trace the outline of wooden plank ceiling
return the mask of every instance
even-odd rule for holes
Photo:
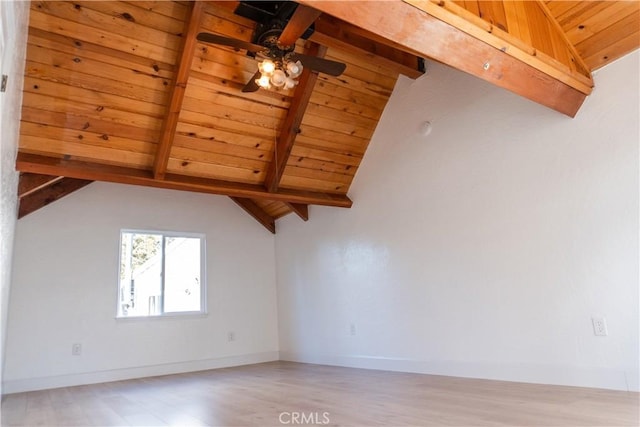
[[[588,67],[593,71],[637,49],[640,45],[640,1],[635,0],[627,1],[574,1],[552,0],[546,2],[547,7]]]
[[[21,217],[96,180],[226,195],[274,234],[277,219],[292,212],[307,221],[309,204],[351,207],[348,191],[399,74],[420,77],[420,57],[437,59],[572,116],[593,87],[590,72],[638,47],[638,2],[534,2],[518,8],[507,2],[303,2],[323,12],[315,23],[313,35],[296,43],[296,51],[347,64],[343,75],[334,77],[305,70],[295,90],[241,92],[257,70],[257,62],[246,51],[197,42],[195,36],[202,31],[251,42],[256,22],[233,13],[239,2],[101,1],[73,2],[33,1],[31,7],[17,170],[21,171],[19,194]],[[427,19],[434,19],[475,49],[456,56],[450,40],[430,40],[427,44],[414,34],[425,21],[429,31],[445,31]],[[474,64],[487,48],[493,52],[490,67]],[[407,26],[401,38],[389,29],[400,22]],[[437,43],[448,43],[447,49],[436,51]],[[521,71],[507,74],[505,66]],[[547,95],[553,89],[556,99]]]

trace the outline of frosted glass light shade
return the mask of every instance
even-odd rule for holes
[[[275,86],[276,87],[281,87],[285,84],[287,77],[284,71],[280,69],[276,69],[273,73],[270,79],[271,84]]]
[[[268,75],[264,75],[264,73],[260,78],[255,80],[256,84],[261,87],[266,89],[270,87],[270,80]]]
[[[275,68],[275,63],[272,61],[267,59],[263,61],[258,64],[258,67],[260,71],[263,75],[265,74],[270,75],[274,72]]]
[[[295,61],[297,62],[289,62],[286,64],[286,68],[288,73],[290,77],[294,79],[298,77],[302,73],[303,69],[303,67],[300,61]]]
[[[290,77],[287,77],[284,83],[284,88],[287,89],[291,89],[295,87],[298,83],[298,81]]]

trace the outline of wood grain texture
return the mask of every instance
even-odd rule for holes
[[[171,92],[160,141],[158,144],[154,160],[154,177],[161,180],[165,175],[170,152],[173,142],[188,80],[196,44],[197,44],[196,35],[199,31],[201,18],[203,13],[203,3],[199,1],[190,2],[191,12],[187,21],[185,22],[181,46],[179,51],[177,65],[177,71],[170,87]]]
[[[281,190],[276,193],[267,192],[263,186],[237,183],[171,174],[167,174],[164,180],[155,180],[149,170],[145,170],[101,164],[75,160],[67,160],[19,152],[16,163],[17,171],[53,175],[62,175],[73,178],[162,188],[255,199],[256,198],[296,203],[311,204],[349,208],[353,203],[346,195],[307,191]]]
[[[279,420],[290,421],[291,412],[302,413],[330,426],[518,426],[637,426],[639,421],[638,393],[583,388],[509,382],[347,368],[286,362],[273,362],[262,364],[72,387],[7,395],[2,402],[3,426],[41,425],[158,426],[172,425],[193,426],[271,426],[286,425]]]
[[[516,45],[530,54],[532,58],[518,57],[536,66],[541,66],[533,59],[542,51],[548,59],[542,61],[552,67],[568,73],[590,87],[593,83],[583,77],[590,78],[589,69],[544,2],[540,1],[507,1],[477,2],[482,4],[478,5],[471,1],[462,2],[443,2],[445,9],[449,9],[454,13],[468,19],[459,9],[463,9],[498,28],[489,27],[488,31],[510,43],[517,39]],[[544,67],[540,70],[552,73],[548,68]],[[529,51],[528,47],[535,49]],[[450,5],[455,3],[455,7]]]
[[[25,195],[19,199],[19,207],[18,218],[22,218],[27,215],[62,198],[75,191],[86,186],[92,182],[91,180],[77,179],[64,177],[63,179],[52,181],[51,183]]]
[[[606,31],[599,32],[577,44],[576,47],[587,60],[587,62],[593,63],[599,59],[604,63],[608,63],[610,59],[618,57],[626,52],[618,50],[621,46],[616,44],[621,40],[630,38],[638,40],[640,32],[640,12],[634,11],[609,26]]]
[[[543,40],[550,43],[553,35],[560,30],[553,26],[548,25],[546,16],[540,9],[537,2],[513,1],[507,1],[504,6],[507,17],[507,31],[494,27],[487,22],[479,21],[474,15],[450,1],[446,1],[436,4],[430,1],[420,0],[404,0],[433,16],[472,36],[510,56],[518,61],[523,65],[529,66],[537,71],[586,95],[590,94],[593,86],[593,81],[588,70],[580,68],[576,69],[577,62],[570,60],[568,43],[564,42],[555,47],[559,50],[553,49],[545,52],[541,49],[546,43],[542,42],[535,46],[533,40]]]
[[[308,205],[293,203],[287,203],[287,204],[291,210],[295,213],[304,221],[308,221],[309,217],[309,212]]]
[[[303,34],[315,21],[320,16],[321,12],[305,5],[298,5],[294,13],[285,27],[278,39],[279,44],[284,47],[294,45],[295,43]]]
[[[299,128],[304,116],[318,76],[318,73],[306,67],[298,79],[298,84],[288,113],[284,121],[282,131],[278,137],[272,161],[266,173],[265,182],[265,186],[269,191],[273,192],[277,191],[289,158],[295,140],[299,132]],[[313,43],[307,52],[308,55],[323,58],[326,52],[326,48]]]
[[[75,162],[73,174],[94,177],[102,175],[95,170],[107,166],[132,173],[134,182],[158,185],[137,175],[153,170],[155,177],[172,176],[182,183],[171,182],[168,186],[207,188],[212,181],[227,189],[229,185],[252,186],[263,183],[274,157],[276,137],[285,131],[285,118],[298,117],[290,148],[277,151],[296,153],[290,165],[286,158],[278,160],[286,191],[332,198],[346,194],[397,78],[398,68],[407,67],[415,74],[417,58],[398,49],[394,43],[342,21],[341,41],[335,41],[326,57],[347,64],[347,71],[339,78],[323,75],[310,94],[318,93],[313,102],[307,101],[308,117],[303,124],[294,91],[242,93],[241,89],[257,68],[256,61],[241,51],[222,46],[197,44],[192,35],[199,30],[250,41],[256,23],[232,13],[237,2],[171,2],[33,2],[29,34],[20,150],[24,155],[47,156],[50,163]],[[305,200],[252,198],[242,192],[233,196],[249,198],[274,219],[295,211],[286,202],[298,203],[298,213],[304,215]],[[313,9],[302,5],[297,33],[320,14]],[[304,52],[304,41],[296,41],[296,51]],[[108,179],[126,182],[126,177],[115,174]],[[329,33],[338,21],[328,16]],[[83,175],[76,168],[82,164],[90,169]]]
[[[231,197],[232,200],[257,221],[269,231],[273,234],[276,234],[276,228],[275,219],[266,212],[259,206],[255,202],[250,199],[234,197]]]
[[[356,25],[385,37],[410,49],[481,78],[569,116],[573,117],[586,98],[586,94],[467,33],[430,15],[430,14],[414,6],[442,9],[433,3],[411,0],[412,5],[405,2],[394,2],[374,3],[304,0],[304,3],[344,20],[349,20]],[[397,22],[403,22],[403,30],[398,31]],[[452,45],[457,47],[451,50]]]
[[[70,101],[76,103],[90,104],[94,106],[95,112],[101,112],[106,109],[112,109],[137,115],[142,114],[159,120],[163,117],[165,109],[161,102],[157,103],[146,99],[136,99],[131,96],[127,96],[117,89],[116,85],[110,87],[103,85],[97,88],[93,79],[88,87],[84,87],[83,83],[73,84],[66,82],[59,82],[55,79],[44,76],[32,75],[33,70],[38,68],[31,68],[30,61],[27,61],[25,73],[25,92],[35,93],[64,101]],[[38,109],[39,105],[25,104]]]
[[[248,199],[274,219],[293,212],[305,218],[304,204],[351,205],[347,194],[399,75],[420,76],[419,56],[441,61],[571,116],[575,113],[593,86],[587,68],[600,66],[637,47],[640,37],[639,2],[514,2],[465,0],[429,2],[410,0],[417,8],[404,2],[340,2],[304,0],[290,29],[297,34],[314,19],[316,27],[310,41],[326,46],[325,58],[347,64],[342,76],[317,75],[313,89],[246,92],[241,90],[257,70],[257,61],[240,49],[196,43],[194,33],[202,31],[251,42],[257,23],[233,13],[238,1],[218,2],[146,1],[35,1],[31,3],[19,149],[22,155],[40,159],[27,167],[34,173],[70,174],[79,179],[98,179],[228,195]],[[292,40],[296,52],[304,53],[306,41]],[[262,186],[279,188],[270,199]],[[164,187],[154,178],[171,177]]]
[[[21,126],[21,151],[61,157],[70,156],[87,159],[100,159],[103,163],[126,166],[139,167],[149,167],[152,163],[156,144],[116,136],[103,133],[97,133],[90,130],[75,130],[42,124],[38,124],[22,121]]]
[[[260,207],[270,216],[276,220],[293,212],[292,211],[288,204],[284,202],[265,199],[253,199],[254,203]]]
[[[61,180],[63,177],[47,175],[27,173],[22,173],[19,175],[18,192],[18,197],[21,198],[53,183],[53,182]]]
[[[51,33],[73,38],[81,43],[87,42],[118,51],[169,64],[175,63],[177,51],[167,47],[161,43],[164,39],[168,42],[169,36],[156,36],[152,39],[160,44],[149,43],[148,39],[149,35],[139,34],[134,31],[129,32],[123,27],[117,32],[111,32],[108,28],[104,28],[99,24],[86,25],[87,20],[77,17],[73,12],[60,16],[52,12],[51,6],[60,3],[65,3],[74,9],[73,2],[33,2],[30,12],[30,26]],[[179,40],[178,36],[173,36],[173,40],[170,44],[176,48]],[[73,21],[79,19],[78,23]]]
[[[551,0],[546,2],[546,6],[578,53],[584,60],[586,65],[592,71],[601,67],[640,47],[640,24],[638,20],[640,13],[640,1],[571,1]]]
[[[334,17],[323,15],[316,22],[314,32],[309,39],[327,47],[366,57],[369,64],[378,64],[387,69],[415,79],[425,73],[419,69],[419,57],[400,50],[395,47],[379,40],[373,39],[372,33],[368,33]]]

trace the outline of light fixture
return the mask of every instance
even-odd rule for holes
[[[426,137],[427,136],[431,133],[433,127],[431,122],[429,121],[423,121],[419,126],[419,131],[422,135]]]
[[[265,88],[269,88],[270,86],[269,76],[265,74],[261,74],[263,75],[258,79],[256,79],[256,84],[261,87]]]
[[[272,61],[268,59],[266,59],[258,64],[258,67],[260,71],[263,75],[269,75],[274,72],[276,68],[276,64]]]
[[[290,77],[287,77],[285,81],[285,89],[291,89],[297,85],[298,84],[298,80],[296,80]]]
[[[300,61],[299,60],[295,62],[291,61],[287,62],[286,66],[287,72],[291,78],[295,79],[301,75],[303,68],[303,67]]]
[[[294,62],[289,59],[285,56],[280,59],[273,60],[269,59],[264,60],[257,65],[262,76],[255,80],[256,84],[262,88],[266,89],[275,88],[276,90],[285,89],[293,89],[298,83],[297,79],[301,74],[303,70],[303,66],[299,60]]]
[[[286,73],[282,70],[280,69],[276,69],[271,76],[270,79],[271,84],[276,87],[281,87],[285,85],[285,80],[286,82],[287,77]]]

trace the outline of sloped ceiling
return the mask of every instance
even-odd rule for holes
[[[638,2],[539,2],[518,10],[509,2],[302,2],[324,12],[315,23],[315,31],[307,41],[299,39],[295,49],[347,64],[345,73],[338,77],[306,71],[295,90],[244,92],[240,91],[257,70],[257,61],[241,50],[197,42],[194,35],[203,31],[251,42],[256,23],[233,12],[239,2],[96,1],[80,2],[35,1],[31,7],[18,164],[20,172],[20,216],[24,216],[96,180],[227,195],[274,234],[277,219],[292,212],[307,221],[311,204],[350,208],[349,189],[399,74],[420,77],[422,57],[445,62],[542,103],[550,99],[546,91],[558,87],[567,94],[546,105],[572,116],[592,88],[590,72],[638,47]],[[439,44],[432,40],[426,48],[415,35],[424,19],[437,19],[464,37],[480,40],[508,60],[475,64],[479,58],[463,51],[458,55],[448,39],[438,41],[449,46],[447,51],[428,50]],[[386,16],[404,31],[385,33],[384,20],[376,16]],[[411,13],[421,20],[416,24],[397,18]],[[505,69],[514,65],[525,71],[506,75]],[[537,32],[542,19],[545,33]]]

